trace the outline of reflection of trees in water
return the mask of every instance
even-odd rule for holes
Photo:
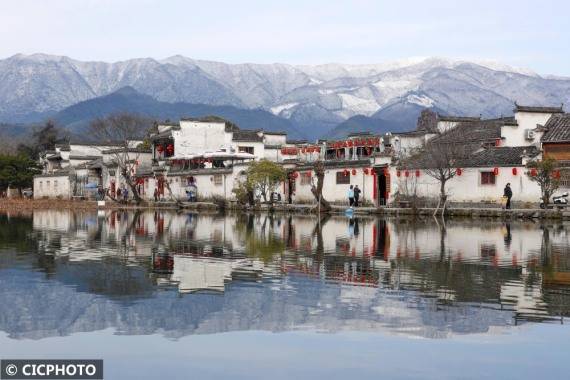
[[[384,219],[363,219],[359,222],[362,233],[366,233],[368,224],[373,222],[378,232],[375,242],[377,250],[374,257],[352,257],[339,252],[326,252],[327,240],[337,238],[322,232],[332,217],[312,218],[305,236],[311,243],[307,246],[297,247],[295,241],[297,216],[237,214],[232,228],[238,240],[243,244],[240,248],[248,257],[261,260],[265,263],[278,263],[283,259],[308,276],[318,275],[333,281],[382,285],[394,289],[416,291],[427,297],[449,293],[449,299],[442,298],[442,302],[510,303],[501,299],[502,286],[517,286],[540,290],[542,298],[550,315],[568,315],[570,308],[570,250],[568,245],[555,246],[552,241],[561,232],[560,227],[547,225],[542,226],[542,249],[537,254],[537,261],[528,263],[524,273],[520,265],[492,267],[489,258],[471,262],[451,261],[449,251],[455,249],[446,245],[446,236],[454,232],[450,225],[478,228],[482,231],[494,231],[504,225],[504,221],[485,221],[484,227],[473,222],[448,222],[448,227],[423,220],[390,220],[389,230]],[[227,252],[234,252],[231,243],[213,235],[208,242],[188,238],[188,229],[194,229],[201,222],[199,216],[193,216],[182,236],[172,237],[174,229],[167,226],[150,237],[136,233],[141,213],[120,213],[118,217],[125,228],[117,229],[118,239],[107,239],[106,223],[100,221],[89,232],[85,241],[86,249],[94,251],[104,248],[108,253],[92,260],[74,261],[65,256],[59,257],[51,253],[65,250],[77,231],[86,229],[85,216],[74,214],[71,231],[33,230],[31,219],[0,216],[0,249],[7,252],[0,257],[0,268],[7,268],[23,263],[46,274],[56,281],[73,286],[82,291],[112,297],[145,297],[153,294],[156,278],[150,275],[155,257],[169,257],[175,252],[203,255],[205,246],[209,244],[209,256],[228,257]],[[418,232],[427,229],[433,233],[433,238],[440,241],[438,255],[435,260],[416,257]],[[411,256],[391,258],[383,269],[374,266],[374,260],[381,260],[380,252],[385,252],[391,238],[394,244],[406,243],[405,252],[412,252]],[[128,257],[132,247],[131,236],[138,242],[145,241],[152,246],[153,257],[135,263]],[[513,222],[514,227],[512,234],[524,234],[526,228],[538,228],[531,223]],[[164,274],[168,274],[169,262],[165,261]],[[303,216],[303,227],[309,217]],[[216,216],[215,221],[225,217]]]
[[[286,245],[281,235],[280,227],[282,222],[281,217],[277,218],[272,214],[264,214],[257,216],[253,214],[243,214],[238,216],[235,230],[244,242],[245,252],[248,257],[261,259],[263,262],[268,263],[275,260],[275,255],[281,255],[285,249]]]

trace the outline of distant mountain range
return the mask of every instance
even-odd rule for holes
[[[177,121],[183,116],[202,117],[212,115],[219,116],[231,121],[244,128],[251,129],[263,129],[269,131],[287,131],[290,137],[299,139],[305,137],[289,120],[276,116],[266,111],[258,109],[256,110],[242,109],[231,106],[219,106],[179,102],[175,103],[170,103],[158,101],[148,95],[141,94],[131,87],[125,87],[108,95],[80,102],[64,109],[50,117],[59,125],[66,126],[72,133],[77,134],[87,130],[89,123],[96,118],[124,111],[128,111],[142,116],[146,116],[163,120]]]
[[[215,112],[227,111],[226,115],[240,115],[240,121],[234,120],[244,128],[256,128],[261,123],[268,123],[267,129],[280,128],[312,138],[324,136],[338,136],[364,128],[376,131],[391,129],[409,130],[415,128],[415,119],[423,107],[430,107],[446,114],[469,115],[492,117],[511,114],[514,101],[524,104],[557,105],[570,102],[570,78],[542,76],[532,72],[498,64],[458,61],[436,58],[417,59],[381,64],[360,65],[330,64],[311,66],[279,64],[233,64],[196,60],[180,56],[159,60],[144,58],[113,63],[76,61],[70,58],[43,54],[25,55],[20,54],[0,61],[0,122],[16,123],[41,121],[45,117],[58,117],[75,125],[88,117],[75,112],[83,112],[87,115],[102,114],[97,108],[103,101],[107,110],[123,108],[112,104],[119,95],[126,111],[147,109],[150,116],[176,118],[211,111],[206,106],[220,106],[232,108],[211,108]],[[120,89],[131,87],[128,94]],[[96,102],[78,104],[90,100]]]

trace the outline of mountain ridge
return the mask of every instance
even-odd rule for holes
[[[74,134],[80,134],[87,131],[90,122],[97,118],[103,117],[122,112],[128,112],[163,121],[177,121],[185,117],[202,117],[214,115],[230,120],[244,129],[263,129],[267,131],[286,131],[293,138],[305,138],[304,134],[299,131],[288,121],[263,110],[253,110],[241,109],[231,106],[216,106],[201,104],[160,102],[148,95],[141,94],[131,87],[126,86],[110,94],[80,102],[52,115],[51,119]]]
[[[420,58],[375,64],[338,64],[306,65],[241,63],[236,64],[194,59],[177,55],[160,60],[152,58],[138,58],[111,63],[78,61],[68,57],[43,54],[27,55],[20,54],[0,60],[0,121],[11,123],[37,121],[80,102],[107,95],[127,86],[160,102],[229,106],[252,110],[261,109],[287,120],[310,138],[320,137],[331,133],[338,125],[355,116],[360,115],[373,118],[397,102],[404,111],[415,104],[440,110],[444,113],[478,115],[493,117],[510,114],[515,100],[522,104],[557,105],[570,102],[570,78],[543,76],[526,69],[519,69],[497,63],[487,63],[441,58]],[[409,115],[392,112],[389,122],[406,123],[413,129]]]

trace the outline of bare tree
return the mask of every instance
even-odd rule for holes
[[[329,202],[324,198],[322,194],[324,183],[325,170],[324,163],[319,160],[314,162],[313,170],[315,171],[315,175],[317,179],[316,186],[313,180],[311,183],[311,191],[317,201],[320,202],[320,212],[327,212],[331,210],[331,206]]]
[[[465,146],[455,143],[428,143],[425,148],[421,153],[421,160],[424,164],[423,169],[427,175],[439,182],[440,192],[438,204],[436,211],[442,206],[442,213],[444,213],[447,201],[446,183],[457,175],[460,162],[465,157]]]
[[[125,182],[132,192],[134,200],[138,204],[143,201],[136,186],[136,169],[139,162],[139,157],[144,146],[139,146],[152,122],[148,119],[127,113],[121,113],[102,118],[95,119],[90,126],[90,130],[95,140],[101,145],[103,149],[109,150],[118,169]]]

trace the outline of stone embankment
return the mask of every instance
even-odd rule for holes
[[[200,210],[219,210],[223,208],[218,204],[207,202],[179,203],[169,202],[146,203],[141,205],[123,204],[107,201],[104,206],[100,206],[94,201],[80,201],[52,200],[8,199],[0,199],[0,212],[21,212],[50,209],[57,210],[83,210],[110,209],[177,209]],[[447,209],[445,215],[453,217],[480,218],[512,218],[535,219],[570,219],[570,210],[558,209],[543,210],[539,209],[519,209],[505,210],[498,208],[455,207]],[[398,216],[433,216],[435,208],[420,208],[414,209],[410,208],[374,207],[357,207],[352,210],[352,215],[373,215]],[[305,214],[316,213],[315,205],[302,204],[288,205],[290,204],[263,205],[250,208],[242,208],[230,203],[226,208],[232,210],[255,211],[268,211]],[[330,211],[334,214],[347,214],[347,207],[334,205]]]

